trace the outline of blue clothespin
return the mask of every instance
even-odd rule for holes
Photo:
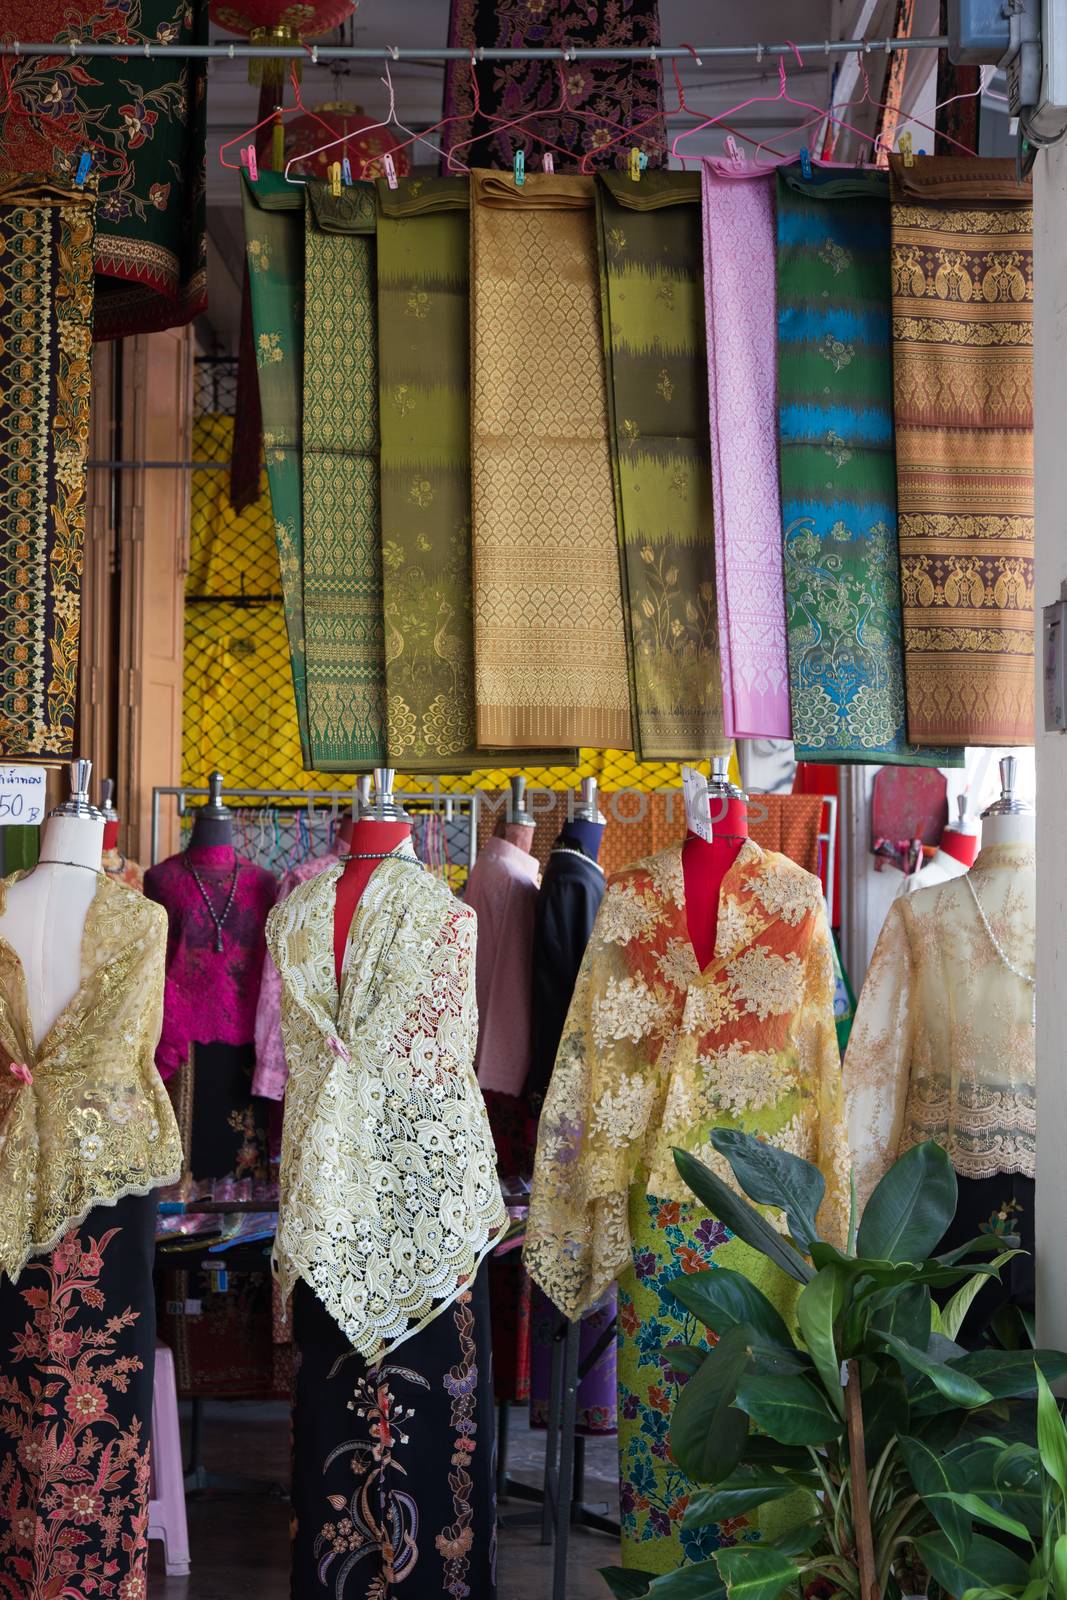
[[[349,158],[345,157],[342,161],[342,179],[345,186],[351,186],[352,182],[352,176]]]
[[[639,164],[642,172],[648,169],[649,159],[647,153],[642,150],[639,157]]]
[[[92,162],[92,156],[90,150],[84,149],[81,154],[73,182],[79,188],[83,187],[88,177]]]
[[[523,186],[525,182],[525,158],[524,151],[520,149],[515,151],[514,158],[514,180],[517,187]]]
[[[805,180],[811,179],[812,175],[812,166],[810,152],[807,146],[803,146],[800,152],[800,163],[802,175]]]

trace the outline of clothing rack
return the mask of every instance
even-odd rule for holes
[[[888,37],[876,40],[859,38],[724,46],[694,45],[604,48],[597,47],[537,48],[485,47],[474,49],[435,46],[423,48],[389,46],[361,47],[349,45],[266,46],[217,41],[206,45],[145,43],[133,51],[129,45],[72,40],[58,46],[55,41],[8,41],[0,44],[0,56],[40,56],[72,59],[132,56],[243,60],[284,60],[322,62],[338,61],[417,62],[537,60],[594,60],[694,61],[698,66],[705,59],[743,59],[754,57],[758,63],[765,57],[794,57],[799,52],[829,56],[880,50],[887,54],[903,51],[947,48],[950,41],[946,35],[922,37]]]

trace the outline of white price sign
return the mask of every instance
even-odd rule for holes
[[[707,779],[697,770],[683,765],[682,774],[687,828],[692,833],[708,842],[712,840],[713,835]]]
[[[0,766],[0,826],[13,825],[36,825],[41,823],[45,815],[46,773],[44,766]]]

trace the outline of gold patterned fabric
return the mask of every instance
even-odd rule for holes
[[[471,180],[472,450],[476,720],[478,745],[520,749],[566,745],[632,748],[626,654],[606,406],[593,179],[529,174],[522,189],[500,172],[474,171]]]
[[[0,176],[0,351],[3,379],[0,389],[0,754],[6,759],[68,760],[74,753],[80,623],[80,592],[91,377],[90,365],[93,307],[94,196],[45,181]]]
[[[1034,736],[1032,377],[1032,207],[1030,182],[1016,183],[1013,160],[945,158],[920,158],[910,169],[892,158],[893,353],[898,503],[908,735],[913,745],[1030,745]]]
[[[408,859],[386,859],[375,869],[356,909],[347,945],[340,993],[334,976],[334,908],[341,863],[298,886],[268,917],[268,947],[283,980],[282,1029],[288,1067],[275,1267],[286,1297],[299,1278],[307,1282],[359,1353],[373,1362],[427,1325],[462,1292],[507,1222],[484,1104],[473,1070],[477,1025],[475,997],[476,917],[434,876],[421,870],[412,853]]]
[[[125,1195],[142,1194],[180,1177],[182,1154],[174,1112],[153,1060],[162,1020],[167,924],[163,910],[139,893],[101,874],[83,929],[81,987],[38,1045],[27,1007],[25,976],[17,953],[0,939],[0,1269],[14,1282],[31,1256],[48,1252],[97,1205],[112,1205]],[[21,873],[0,882],[0,917],[6,907],[7,891]],[[9,1071],[12,1063],[29,1068],[31,1083]]]
[[[680,842],[611,878],[583,961],[540,1122],[525,1251],[526,1268],[558,1307],[573,1319],[592,1307],[632,1259],[628,1193],[633,1182],[661,1200],[692,1201],[674,1165],[673,1147],[690,1149],[733,1185],[732,1171],[709,1141],[717,1127],[739,1127],[818,1164],[828,1183],[820,1221],[828,1237],[841,1240],[845,1224],[848,1167],[842,1110],[840,1064],[834,1026],[832,945],[818,878],[748,840],[723,880],[714,959],[700,972],[688,932]]]
[[[1001,961],[975,907],[972,887],[1004,952],[1017,968],[1033,974],[1035,945],[1035,854],[1030,846],[996,845],[981,850],[969,874],[893,902],[872,957],[853,1025],[844,1068],[849,1133],[862,1201],[895,1159],[913,1145],[932,1138],[944,1146],[960,1176],[977,1179],[1008,1171],[1034,1177],[1036,1124],[1033,989]]]

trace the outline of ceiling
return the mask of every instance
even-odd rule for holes
[[[723,1],[659,0],[663,44],[730,45],[884,36],[892,30],[897,0],[745,0],[744,6]],[[237,174],[219,165],[219,146],[243,133],[256,118],[259,88],[249,84],[244,61],[211,60],[208,78],[208,199],[210,312],[199,330],[204,346],[218,352],[236,348],[243,247]],[[687,106],[708,118],[730,111],[730,126],[756,140],[781,138],[804,120],[804,113],[778,99],[778,64],[749,59],[686,61],[680,68]],[[361,0],[355,18],[329,42],[434,49],[447,44],[449,0]],[[803,66],[789,64],[789,92],[821,109],[828,104],[833,87],[835,103],[852,102],[845,116],[854,129],[873,130],[885,67],[885,52],[873,51],[866,57],[871,93],[865,104],[855,56],[835,57],[820,51],[806,53]],[[304,67],[302,93],[306,106],[341,100],[361,105],[369,115],[386,117],[388,98],[380,64],[354,62],[327,67],[308,63]],[[392,68],[398,119],[414,131],[430,127],[442,114],[443,64],[401,61]],[[910,58],[905,94],[912,101],[933,78],[934,52],[921,52]],[[687,156],[723,153],[723,130],[713,129],[686,141]],[[694,121],[680,112],[671,72],[667,69],[668,125],[673,134]],[[936,33],[937,0],[917,0],[916,34]],[[844,140],[858,149],[862,142],[849,133]],[[795,148],[806,136],[800,135],[785,147]],[[747,99],[756,101],[740,110],[731,110]]]

